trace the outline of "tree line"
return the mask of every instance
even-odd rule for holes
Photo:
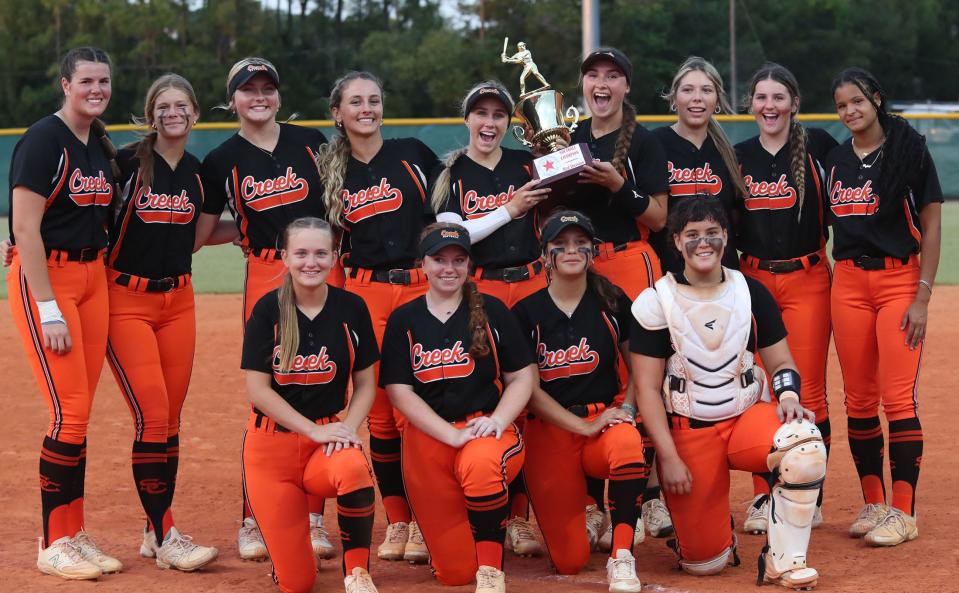
[[[497,77],[517,94],[519,67],[499,63],[504,37],[509,36],[512,53],[518,40],[527,42],[542,73],[553,86],[575,97],[579,71],[581,4],[579,0],[442,0],[391,0],[0,0],[0,48],[5,58],[0,65],[0,127],[23,127],[57,108],[62,94],[56,79],[58,59],[70,46],[93,45],[107,49],[114,61],[114,94],[106,119],[119,124],[142,112],[143,93],[154,78],[171,70],[186,76],[196,88],[205,121],[227,120],[230,115],[212,108],[225,102],[225,77],[232,62],[251,54],[270,59],[280,70],[284,115],[296,112],[309,119],[327,117],[328,94],[334,80],[348,69],[368,69],[385,80],[387,117],[432,117],[457,115],[460,98],[472,82]],[[832,78],[843,68],[854,64],[874,71],[894,99],[959,101],[959,79],[951,74],[959,70],[959,4],[953,0],[737,0],[738,94],[742,98],[749,75],[767,59],[791,67],[803,89],[803,111],[833,111],[829,88]],[[729,74],[728,2],[724,0],[600,0],[601,42],[624,50],[635,65],[630,98],[640,113],[667,113],[662,95],[679,63],[688,55],[700,55],[714,62],[726,78]]]

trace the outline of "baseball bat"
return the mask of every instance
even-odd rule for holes
[[[508,45],[508,37],[504,37],[504,43],[503,48],[502,55],[505,59]]]

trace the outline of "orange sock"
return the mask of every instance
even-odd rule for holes
[[[911,485],[905,481],[894,481],[892,485],[892,506],[902,511],[908,515],[913,515],[914,491]]]
[[[309,513],[323,515],[325,506],[326,499],[322,497],[310,495],[309,494],[308,499]]]
[[[409,523],[411,520],[411,511],[408,502],[404,497],[396,496],[383,497],[383,505],[390,522],[398,522]]]
[[[622,523],[614,526],[611,551],[611,556],[615,557],[617,550],[624,549],[631,553],[634,537],[635,525],[630,525]]]
[[[520,493],[515,493],[512,497],[510,511],[510,518],[514,518],[516,517],[524,519],[528,519],[529,505],[527,494],[522,492]]]
[[[767,478],[767,474],[758,474],[754,473],[752,476],[754,497],[763,494],[770,494],[770,490]]]
[[[503,543],[485,541],[476,542],[476,553],[479,566],[491,566],[502,571],[503,553]]]
[[[350,549],[344,552],[344,558],[343,562],[346,575],[351,575],[353,568],[358,567],[368,571],[369,566],[370,549],[367,547]]]
[[[861,486],[866,504],[882,504],[886,502],[884,488],[882,481],[876,475],[866,475],[861,480]]]

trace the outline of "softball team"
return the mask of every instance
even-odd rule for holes
[[[369,72],[349,72],[334,84],[329,105],[337,133],[330,143],[319,131],[278,122],[280,74],[266,59],[249,57],[233,65],[227,80],[228,108],[237,114],[241,130],[200,162],[184,149],[200,108],[188,81],[172,73],[158,78],[146,93],[144,138],[117,153],[99,120],[111,98],[111,64],[102,49],[78,48],[67,52],[60,67],[63,107],[30,127],[17,144],[11,161],[10,239],[2,244],[13,318],[51,415],[40,456],[42,531],[37,567],[65,579],[92,579],[123,568],[84,531],[83,507],[87,424],[104,357],[108,360],[134,419],[133,475],[147,520],[140,551],[161,567],[192,571],[211,563],[218,553],[178,532],[171,509],[178,467],[180,418],[196,344],[190,253],[205,244],[238,241],[247,257],[242,358],[252,410],[242,446],[244,517],[239,544],[242,558],[271,558],[281,591],[311,591],[318,557],[333,554],[321,520],[324,499],[335,497],[347,593],[376,592],[370,573],[375,473],[389,525],[378,558],[429,564],[442,584],[476,583],[477,593],[505,592],[504,543],[519,555],[543,551],[526,513],[531,500],[552,565],[563,575],[581,571],[594,543],[606,550],[609,591],[640,591],[633,546],[642,541],[641,507],[660,501],[658,488],[645,490],[655,444],[666,503],[656,534],[676,533],[680,568],[693,575],[716,574],[739,559],[728,519],[728,469],[755,471],[755,495],[744,528],[768,536],[759,560],[759,581],[810,589],[820,576],[805,563],[811,528],[822,522],[821,495],[830,431],[825,389],[825,365],[831,319],[843,375],[849,439],[865,502],[848,532],[874,546],[893,546],[917,538],[916,494],[923,440],[915,389],[939,256],[942,191],[924,139],[889,109],[876,77],[855,67],[841,72],[831,88],[838,115],[853,137],[839,146],[826,132],[798,125],[799,85],[786,67],[768,63],[751,79],[747,101],[760,133],[733,148],[713,115],[730,110],[717,69],[700,57],[684,61],[665,96],[678,121],[648,133],[626,98],[634,81],[631,60],[613,47],[590,52],[581,63],[583,94],[592,114],[571,139],[588,143],[595,159],[562,196],[532,179],[531,154],[501,146],[514,105],[503,85],[487,80],[468,90],[461,107],[470,142],[441,161],[420,140],[382,138],[384,85]],[[884,484],[880,402],[888,419],[891,499]],[[537,206],[546,200],[565,208],[541,221]],[[823,251],[832,224],[835,279]],[[370,431],[370,464],[357,431],[365,420]],[[609,479],[609,521],[604,532],[605,479]],[[236,225],[219,221],[228,205]]]

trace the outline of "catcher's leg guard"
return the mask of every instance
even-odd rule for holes
[[[826,451],[819,429],[811,422],[800,420],[785,424],[775,433],[772,453],[768,456],[767,463],[775,478],[769,509],[767,543],[759,559],[759,572],[757,583],[769,582],[796,589],[808,589],[814,587],[818,579],[817,570],[806,567],[806,555],[817,498],[826,472]]]
[[[721,573],[729,564],[738,565],[738,559],[735,552],[736,544],[734,535],[734,541],[733,546],[726,548],[718,555],[710,559],[702,561],[690,561],[679,559],[680,566],[684,572],[696,576],[707,576]]]

